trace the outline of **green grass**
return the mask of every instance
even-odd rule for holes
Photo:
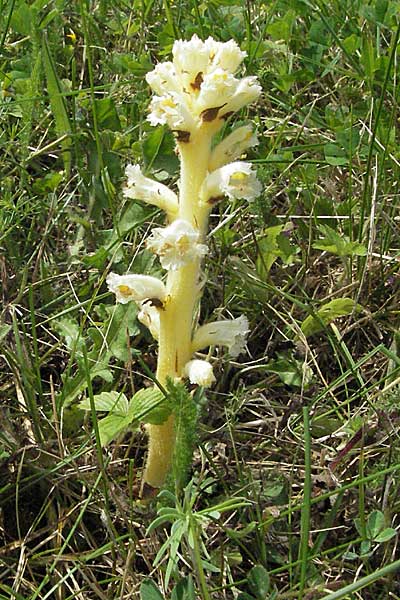
[[[0,319],[0,599],[45,600],[199,598],[252,600],[257,599],[385,600],[400,598],[398,538],[400,452],[399,244],[398,45],[400,31],[399,0],[277,0],[269,2],[137,0],[130,3],[0,0],[0,261],[2,301]],[[259,76],[264,97],[237,118],[257,123],[260,143],[251,156],[265,188],[261,198],[250,204],[240,201],[217,205],[211,220],[213,234],[202,316],[247,314],[252,325],[247,352],[231,363],[221,354],[216,366],[217,384],[207,393],[189,485],[183,495],[165,491],[159,501],[144,506],[137,500],[147,439],[142,431],[130,432],[101,450],[97,420],[77,408],[78,401],[113,389],[131,398],[155,368],[156,347],[131,310],[115,304],[104,283],[109,270],[157,273],[159,268],[142,243],[153,223],[163,222],[158,211],[122,198],[125,164],[139,161],[148,173],[172,184],[179,170],[172,135],[146,122],[150,92],[143,77],[157,61],[169,59],[174,38],[190,38],[196,31],[202,38],[235,39],[247,53],[245,72]]]

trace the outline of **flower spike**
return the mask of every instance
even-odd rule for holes
[[[151,102],[149,120],[152,125],[167,124],[173,130],[182,131],[189,135],[199,127],[217,119],[221,120],[256,99],[262,90],[254,77],[236,78],[234,74],[246,55],[233,40],[226,43],[219,42],[209,38],[204,42],[195,35],[188,41],[176,40],[173,47],[173,61],[157,65],[154,70],[146,75],[146,79],[156,95]]]

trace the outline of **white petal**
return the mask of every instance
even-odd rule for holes
[[[257,197],[261,192],[262,188],[260,182],[258,181],[250,163],[240,161],[236,161],[213,171],[206,179],[202,190],[203,202],[222,196],[227,196],[232,199],[235,198],[243,198],[250,201]]]
[[[231,73],[235,72],[245,57],[247,53],[241,51],[239,47],[235,41],[231,40],[225,43],[217,42],[210,37],[206,42],[210,52],[213,56],[212,65],[225,70]]]
[[[157,95],[162,96],[168,92],[174,91],[177,92],[181,92],[179,80],[176,75],[175,68],[172,62],[165,61],[165,62],[157,64],[153,71],[146,74],[146,81]]]
[[[232,357],[238,356],[244,349],[247,336],[249,332],[249,323],[246,316],[242,315],[240,317],[230,320],[213,322],[202,326],[197,329],[194,335],[193,342],[193,351],[195,352],[211,345],[220,345],[228,347],[228,351]]]
[[[207,247],[203,244],[199,243],[200,233],[192,227],[190,223],[182,219],[176,219],[172,224],[165,228],[154,228],[152,235],[147,241],[147,248],[156,253],[160,258],[161,265],[166,269],[171,270],[176,270],[185,265],[203,256],[207,253]]]
[[[147,327],[155,340],[159,340],[160,328],[160,309],[150,303],[152,302],[143,302],[141,305],[141,309],[137,316],[138,320]]]
[[[148,299],[157,299],[163,302],[166,296],[166,290],[164,284],[158,279],[154,277],[138,274],[119,275],[114,273],[110,273],[106,281],[110,290],[115,293],[117,302],[125,304],[132,300],[137,301],[142,301]]]
[[[202,84],[198,98],[196,102],[196,109],[199,114],[208,109],[216,107],[223,107],[220,112],[226,112],[225,107],[237,89],[240,80],[235,79],[233,75],[222,69],[217,69],[211,73],[206,75]]]
[[[146,177],[142,173],[139,165],[128,165],[126,168],[127,186],[124,190],[124,196],[129,198],[141,200],[159,207],[172,214],[177,213],[178,205],[177,195],[166,186],[156,181]]]
[[[206,73],[210,62],[210,56],[209,49],[205,43],[199,39],[197,35],[194,35],[190,41],[176,40],[173,46],[173,62],[177,73],[182,83],[182,87],[187,93],[196,92],[199,84],[198,76]]]
[[[208,362],[204,360],[195,359],[188,362],[185,366],[183,370],[183,375],[189,378],[190,383],[199,385],[205,387],[210,387],[216,380],[213,372],[212,365]]]
[[[235,92],[220,112],[221,117],[225,115],[239,110],[246,105],[251,103],[257,99],[261,92],[261,87],[258,83],[257,77],[249,76],[240,80]]]
[[[209,163],[209,170],[212,171],[238,158],[249,148],[254,146],[259,143],[256,135],[252,126],[246,125],[236,129],[225,138],[213,149]]]
[[[150,113],[148,117],[149,122],[153,125],[166,124],[173,130],[190,131],[194,129],[196,124],[192,113],[181,95],[172,91],[161,96],[154,96],[150,104]]]

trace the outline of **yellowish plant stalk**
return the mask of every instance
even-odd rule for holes
[[[156,377],[161,384],[165,384],[167,378],[182,378],[184,365],[192,358],[192,335],[194,315],[199,298],[199,286],[201,262],[198,258],[192,263],[168,274],[167,283],[167,299],[163,308],[160,312],[160,329],[158,363]],[[204,124],[188,142],[178,144],[181,161],[181,170],[178,217],[184,219],[201,231],[203,240],[207,229],[209,209],[199,207],[200,190],[207,173],[211,149],[211,139],[221,124]],[[174,419],[172,414],[167,421],[160,425],[148,425],[148,456],[143,478],[145,484],[158,488],[162,486],[170,469],[173,455],[175,438]]]
[[[130,273],[123,275],[110,273],[107,278],[109,289],[115,293],[117,301],[123,303],[134,301],[141,307],[138,317],[159,343],[158,363],[156,376],[159,383],[165,385],[168,379],[189,379],[191,384],[208,387],[216,381],[210,361],[196,358],[196,352],[211,346],[224,345],[232,356],[236,356],[243,350],[248,329],[248,321],[245,315],[198,326],[196,319],[203,281],[201,272],[202,260],[207,251],[205,240],[210,209],[214,203],[225,197],[252,200],[260,193],[261,187],[250,164],[240,160],[246,150],[257,143],[253,130],[247,125],[238,128],[212,148],[212,140],[230,116],[257,98],[262,91],[255,77],[236,78],[235,74],[246,55],[233,40],[225,43],[209,38],[203,42],[195,34],[190,41],[177,40],[172,48],[173,61],[160,62],[145,78],[155,94],[151,101],[149,119],[152,125],[167,124],[176,134],[181,167],[178,195],[165,185],[144,175],[138,165],[127,165],[127,186],[124,191],[126,198],[138,199],[158,207],[166,213],[168,224],[165,228],[155,228],[147,242],[147,247],[158,255],[162,267],[168,271],[166,282],[148,275]],[[174,416],[161,425],[149,424],[149,449],[143,479],[145,485],[157,488],[163,485],[174,459],[175,435]]]

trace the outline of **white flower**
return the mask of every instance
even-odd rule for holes
[[[209,163],[209,170],[213,171],[240,157],[247,149],[256,145],[259,143],[256,134],[251,125],[245,125],[236,129],[221,141],[212,151]]]
[[[147,241],[147,248],[157,254],[160,258],[161,265],[166,269],[171,270],[176,270],[185,265],[203,256],[207,253],[207,246],[203,244],[199,243],[200,233],[192,227],[190,223],[182,219],[176,219],[172,224],[165,228],[154,228],[152,235]]]
[[[195,359],[188,362],[184,367],[183,371],[183,375],[189,378],[190,383],[199,385],[205,387],[210,387],[216,380],[213,372],[212,365],[208,362],[204,360]]]
[[[138,274],[119,275],[114,273],[110,273],[106,281],[110,290],[115,293],[117,302],[125,304],[132,300],[137,302],[149,299],[157,299],[163,302],[166,296],[166,289],[163,283],[158,279],[154,277]]]
[[[246,316],[242,315],[240,317],[230,320],[213,322],[202,326],[197,329],[194,335],[193,342],[193,351],[195,352],[211,345],[220,345],[228,347],[229,354],[233,357],[238,356],[244,349],[247,336],[249,332],[249,323]]]
[[[155,340],[159,340],[160,328],[160,309],[150,303],[152,302],[143,302],[141,305],[141,309],[137,316],[138,320],[148,328],[151,334]]]
[[[222,108],[221,112],[226,112],[225,107],[230,99],[234,94],[238,86],[239,81],[230,73],[222,69],[217,69],[211,73],[206,75],[201,85],[200,92],[196,104],[196,109],[198,113],[200,113],[209,108],[219,106]]]
[[[220,112],[220,116],[222,117],[231,113],[239,110],[246,105],[251,103],[257,99],[261,92],[261,87],[258,83],[257,78],[253,76],[249,76],[238,81],[238,84],[233,95],[232,95],[227,103]]]
[[[124,196],[129,198],[141,200],[159,207],[171,214],[175,214],[178,209],[178,202],[177,195],[166,186],[156,181],[146,177],[142,173],[139,165],[128,165],[126,168],[127,186],[124,190]]]
[[[239,66],[248,53],[241,51],[235,40],[230,40],[227,42],[218,42],[210,37],[205,41],[205,45],[208,47],[212,63],[211,63],[214,68],[221,68],[231,73],[236,72]]]
[[[161,96],[172,91],[179,92],[181,91],[180,81],[176,74],[175,68],[172,62],[166,61],[155,66],[154,70],[146,74],[146,80],[154,92],[159,96]]]
[[[252,200],[260,194],[262,189],[260,182],[256,179],[256,174],[252,169],[252,164],[240,161],[236,161],[217,169],[208,175],[204,183],[202,192],[203,202],[222,196],[227,196],[231,199],[236,198],[243,198],[247,200]]]
[[[150,112],[148,119],[151,125],[166,124],[173,130],[191,131],[195,126],[195,121],[191,112],[188,107],[185,99],[179,94],[175,92],[170,92],[160,96],[154,96],[150,104]]]
[[[156,95],[151,102],[149,120],[152,125],[167,124],[171,129],[190,133],[200,125],[213,121],[241,108],[258,97],[261,90],[255,77],[235,78],[234,75],[243,59],[246,55],[233,40],[224,43],[215,41],[210,37],[204,42],[195,35],[189,41],[181,40],[175,41],[172,52],[174,60],[158,64],[154,70],[146,75],[146,79]]]
[[[196,77],[200,74],[204,76],[209,68],[210,60],[210,50],[206,43],[199,39],[197,35],[193,35],[190,41],[178,40],[174,42],[172,53],[173,53],[173,63],[182,83],[183,90],[188,92],[196,90],[198,78]]]

